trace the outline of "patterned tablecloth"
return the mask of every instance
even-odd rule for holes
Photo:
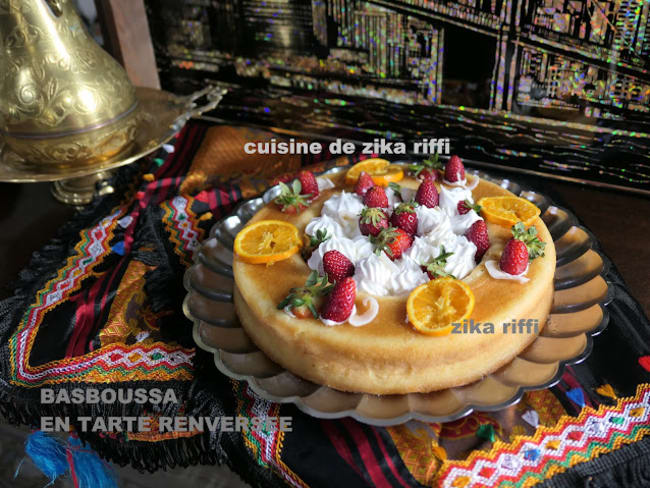
[[[625,291],[625,285],[613,266],[606,277],[615,293],[608,307],[610,326],[595,339],[594,351],[586,362],[567,369],[560,383],[549,390],[528,392],[520,403],[497,413],[474,413],[457,421],[442,424],[415,422],[388,428],[371,427],[352,420],[320,420],[305,415],[292,406],[271,403],[255,395],[245,383],[228,379],[215,370],[211,356],[196,349],[191,337],[191,323],[182,315],[183,273],[190,264],[194,250],[216,220],[228,213],[236,202],[260,193],[277,179],[308,163],[321,172],[329,164],[347,164],[347,160],[325,163],[294,156],[279,158],[243,155],[243,141],[268,139],[271,135],[253,130],[192,122],[177,136],[174,151],[165,151],[121,171],[115,178],[116,191],[75,216],[45,248],[35,254],[28,268],[22,272],[13,297],[0,303],[0,410],[12,421],[39,427],[41,416],[149,416],[192,415],[293,416],[293,430],[238,433],[95,433],[78,431],[78,435],[109,460],[149,470],[198,463],[226,462],[253,486],[439,486],[454,487],[529,486],[544,480],[550,486],[645,486],[650,483],[649,442],[643,439],[650,431],[650,324],[637,304]],[[180,403],[156,404],[40,404],[41,388],[67,389],[140,388],[173,389]],[[543,180],[528,181],[528,185],[549,194]]]

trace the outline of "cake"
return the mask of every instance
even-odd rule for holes
[[[356,170],[317,178],[318,189],[301,178],[283,187],[284,205],[282,197],[262,207],[236,238],[243,241],[245,231],[272,221],[293,230],[304,243],[275,248],[274,259],[252,260],[236,241],[233,269],[235,282],[234,303],[241,324],[252,341],[271,359],[299,377],[340,390],[384,395],[434,391],[469,384],[507,365],[537,337],[546,322],[552,305],[555,252],[552,239],[538,211],[519,223],[517,209],[498,207],[516,204],[533,207],[494,183],[464,173],[461,162],[457,173],[440,170],[429,161],[405,171],[380,159],[379,170],[370,162]],[[469,300],[433,303],[451,317],[449,325],[439,327],[440,317],[424,314],[422,320],[411,307],[418,307],[418,293],[425,298],[451,288]],[[365,210],[371,194],[388,199],[388,208],[383,210],[388,220],[388,229],[373,236],[363,229],[362,210],[375,219],[378,212]],[[311,277],[312,288],[323,291],[323,297],[314,297],[314,314],[296,316],[288,296],[292,290],[300,290]],[[348,290],[354,289],[354,306],[346,320],[331,320],[333,307],[341,307]],[[345,255],[344,265],[329,273],[323,261],[329,250]],[[381,243],[404,234],[405,246],[399,258]],[[407,228],[414,222],[391,215],[400,210],[417,216],[417,223],[409,235],[394,223]],[[476,228],[487,228],[488,243],[479,242],[471,233]],[[372,182],[362,188],[363,178],[371,176]],[[258,235],[257,239],[270,238],[269,232]],[[386,179],[398,182],[385,187]],[[296,238],[285,233],[284,241]],[[480,211],[475,202],[485,203]],[[335,280],[330,275],[345,273]]]

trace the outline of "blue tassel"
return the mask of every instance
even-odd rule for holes
[[[75,488],[118,488],[116,482],[114,473],[108,463],[100,459],[96,452],[88,447],[83,445],[79,439],[71,437],[68,440],[68,449],[72,456],[70,467],[71,474]]]
[[[68,463],[66,455],[66,450],[61,441],[54,437],[46,434],[40,431],[36,431],[28,436],[25,446],[25,451],[36,467],[50,479],[50,483],[46,486],[53,484],[58,477],[65,474],[68,470]],[[15,477],[17,477],[20,467],[15,472]]]

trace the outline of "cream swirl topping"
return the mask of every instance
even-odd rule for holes
[[[310,268],[316,270],[321,274],[324,274],[322,259],[324,254],[331,250],[337,250],[343,254],[354,264],[373,254],[373,247],[366,236],[359,235],[352,239],[345,237],[340,237],[334,236],[328,239],[319,246],[312,254],[307,263]]]
[[[418,228],[413,244],[399,260],[391,261],[385,253],[375,254],[368,237],[361,235],[358,223],[359,215],[364,206],[360,197],[353,193],[342,192],[329,198],[324,204],[321,216],[312,219],[306,227],[306,233],[311,236],[319,229],[325,229],[332,237],[320,245],[312,254],[307,265],[323,274],[322,258],[327,251],[335,249],[345,255],[355,266],[355,279],[358,290],[376,296],[404,295],[429,279],[420,266],[441,254],[443,245],[446,252],[454,253],[447,259],[445,271],[460,279],[468,275],[476,266],[474,259],[477,247],[463,235],[472,224],[481,218],[473,210],[461,216],[457,210],[458,202],[466,199],[472,202],[471,190],[461,187],[448,188],[442,187],[440,194],[440,206],[433,208],[417,206]],[[388,189],[390,208],[396,206],[401,200],[396,193]]]
[[[529,281],[529,278],[526,277],[529,267],[527,264],[526,269],[520,274],[518,275],[513,275],[506,272],[500,269],[499,264],[494,260],[489,260],[485,262],[485,266],[488,272],[492,278],[497,279],[513,280],[521,283],[525,283]]]
[[[319,191],[321,192],[327,189],[330,189],[335,187],[334,183],[331,179],[324,176],[321,176],[316,178],[317,183]]]
[[[357,195],[344,191],[331,197],[324,203],[321,214],[322,215],[330,217],[338,222],[343,229],[346,237],[352,238],[361,235],[358,222],[360,212],[363,210],[364,206],[361,200]]]
[[[473,199],[471,189],[464,187],[460,187],[446,188],[445,186],[441,186],[440,194],[439,205],[450,216],[458,215],[457,207],[459,202],[467,200],[473,203]]]

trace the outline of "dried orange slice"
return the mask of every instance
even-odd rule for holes
[[[489,222],[502,226],[509,227],[521,221],[526,225],[530,225],[534,219],[540,215],[540,209],[527,200],[519,197],[511,196],[502,196],[498,197],[483,197],[476,203],[481,206],[481,212],[484,218]]]
[[[376,185],[385,186],[392,182],[398,182],[404,178],[404,173],[401,167],[397,165],[393,165],[387,160],[379,158],[370,158],[356,164],[349,169],[346,174],[346,183],[353,186],[357,181],[362,171],[364,171],[370,175]]]
[[[392,182],[396,182],[400,181],[404,178],[404,174],[403,170],[400,166],[396,165],[391,165],[386,168],[385,172],[381,173],[370,174],[375,184],[381,186],[386,187]]]
[[[278,220],[262,220],[246,227],[237,234],[234,243],[234,251],[242,261],[253,264],[277,262],[288,258],[300,250],[301,241],[298,229],[291,223]]]
[[[436,336],[448,335],[452,330],[452,323],[459,322],[469,317],[474,308],[475,300],[473,292],[465,282],[455,279],[446,277],[432,280],[414,289],[410,294],[407,301],[407,314],[409,320],[416,330],[425,334]]]

